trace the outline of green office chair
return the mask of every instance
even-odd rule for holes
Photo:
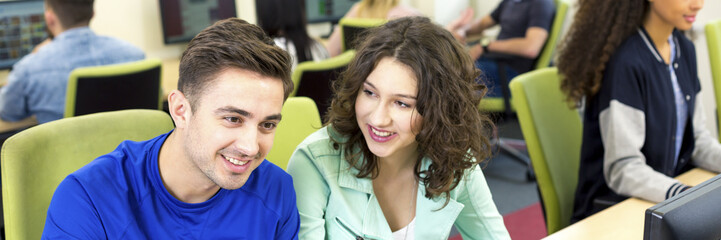
[[[304,97],[291,97],[285,103],[282,110],[282,120],[277,129],[275,135],[273,147],[266,159],[280,167],[286,169],[290,157],[298,145],[309,135],[322,127],[321,120],[315,104],[310,98]]]
[[[556,14],[554,18],[550,33],[545,45],[536,61],[536,65],[535,69],[540,69],[552,66],[552,62],[551,61],[555,53],[559,38],[561,34],[561,30],[563,29],[569,6],[568,0],[555,0],[556,6]]]
[[[364,34],[367,29],[383,25],[388,21],[384,19],[364,18],[342,18],[339,22],[340,27],[340,31],[342,41],[341,44],[341,51],[344,52],[347,50],[356,49],[357,45],[362,41]]]
[[[717,119],[721,120],[721,50],[721,20],[716,20],[708,23],[705,27],[706,37],[708,48],[708,52],[710,59],[710,64],[713,78],[713,82],[715,93],[716,98],[717,114]],[[718,127],[719,135],[721,140],[721,127]],[[721,124],[717,123],[717,126],[721,126]]]
[[[55,189],[66,176],[98,157],[112,151],[124,140],[146,140],[167,132],[173,129],[173,123],[166,113],[156,110],[123,110],[125,111],[106,112],[59,120],[39,125],[19,133],[8,139],[2,147],[1,158],[3,210],[4,214],[6,239],[40,239],[44,226],[48,207]]]
[[[539,69],[548,67],[552,64],[551,61],[555,53],[559,37],[563,28],[567,14],[569,5],[568,0],[555,0],[556,6],[556,12],[548,38],[539,56],[536,61],[536,65],[535,69]],[[502,97],[484,97],[478,106],[483,112],[498,113],[504,113],[503,117],[508,117],[512,116],[514,111],[516,110],[512,103],[511,94],[507,85],[508,80],[505,76],[505,68],[508,67],[503,61],[503,54],[493,54],[499,56],[499,71],[501,80],[500,83],[503,95]],[[531,170],[530,161],[526,155],[521,152],[526,148],[522,140],[508,139],[499,138],[494,140],[499,149],[509,154],[515,160],[528,166],[527,178],[532,181],[534,174]]]
[[[552,66],[552,62],[551,61],[555,55],[555,53],[559,38],[561,34],[561,30],[563,29],[569,6],[568,0],[555,0],[556,6],[556,12],[548,38],[536,61],[535,69],[540,69]],[[484,110],[490,112],[504,112],[509,113],[514,111],[510,98],[498,97],[493,98],[484,98],[479,107]],[[509,81],[506,79],[502,79],[502,83],[501,87],[504,88],[504,94],[508,93],[504,83]]]
[[[129,109],[155,109],[162,110],[163,95],[161,85],[161,61],[157,59],[146,59],[140,61],[118,64],[78,68],[72,71],[68,81],[64,117],[70,117],[99,112]]]
[[[522,132],[527,144],[528,150],[536,176],[545,215],[548,234],[556,232],[569,224],[572,215],[574,198],[578,177],[582,132],[582,123],[578,112],[574,109],[570,109],[565,96],[560,89],[560,81],[556,67],[536,70],[520,75],[510,82],[510,89],[514,97],[513,102],[516,109]]]
[[[319,113],[324,116],[330,104],[332,94],[331,85],[334,80],[338,79],[340,73],[344,71],[355,55],[355,50],[349,50],[335,57],[316,62],[310,61],[300,63],[293,72],[292,77],[295,87],[291,96],[305,96],[311,98],[316,103]]]

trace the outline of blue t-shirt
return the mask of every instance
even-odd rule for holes
[[[55,192],[48,211],[42,239],[297,239],[300,223],[292,180],[289,174],[266,160],[260,164],[253,172],[243,187],[235,190],[222,189],[213,197],[202,203],[191,204],[180,201],[172,196],[165,188],[159,174],[158,163],[159,151],[169,132],[153,139],[142,142],[125,141],[114,151],[97,159],[65,178],[58,187]]]

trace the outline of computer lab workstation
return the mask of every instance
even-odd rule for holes
[[[4,85],[7,80],[8,73],[7,69],[11,68],[18,60],[32,51],[33,47],[43,41],[47,36],[45,28],[43,13],[44,5],[42,1],[33,1],[11,2],[0,2],[2,9],[0,13],[0,18],[4,27],[0,37],[2,37],[2,41],[0,41],[0,84]],[[36,119],[30,118],[26,120],[18,122],[8,122],[0,120],[0,132],[7,132],[28,127],[37,124]]]
[[[148,45],[158,46],[155,54],[148,54],[151,59],[161,59],[160,74],[160,85],[163,94],[161,98],[166,99],[169,92],[177,88],[179,61],[179,54],[185,44],[204,28],[218,20],[236,16],[236,3],[232,1],[219,1],[199,2],[191,4],[178,1],[158,1],[155,9],[156,13],[151,18],[157,17],[158,26],[153,26],[163,30],[158,34],[158,38],[148,39]],[[7,80],[9,72],[14,64],[33,51],[34,47],[47,38],[47,32],[44,17],[45,3],[41,0],[14,0],[0,2],[0,16],[3,20],[2,44],[0,48],[0,84],[4,85]],[[14,130],[22,129],[38,124],[33,116],[24,120],[16,122],[9,122],[0,120],[0,132],[14,132]],[[95,22],[109,21],[116,25],[117,19],[112,19],[125,13],[116,13],[109,11],[113,6],[102,7],[103,3],[96,3],[98,13]],[[112,31],[112,26],[98,28],[97,32]],[[107,16],[112,14],[120,14],[117,16]],[[128,34],[140,34],[136,31]]]
[[[697,186],[687,193],[682,194],[658,204],[635,198],[628,199],[565,228],[543,239],[695,239],[715,239],[721,234],[717,225],[720,219],[720,215],[713,203],[721,198],[721,187],[720,176],[715,173],[700,169],[694,169],[676,178],[686,184]]]
[[[150,1],[144,0],[132,0],[121,2],[96,0],[94,20],[90,24],[90,28],[102,35],[108,35],[126,40],[144,50],[147,58],[156,62],[157,79],[159,96],[151,96],[153,100],[158,97],[161,101],[159,105],[152,104],[147,108],[167,111],[167,96],[177,88],[181,55],[190,40],[202,30],[218,20],[236,17],[255,23],[254,1],[242,0],[209,0],[205,1],[167,0]],[[721,208],[716,206],[721,200],[721,174],[699,168],[695,168],[674,178],[693,188],[659,203],[631,197],[573,224],[563,221],[544,235],[544,239],[721,239]],[[29,53],[47,37],[43,19],[44,5],[43,0],[12,0],[0,2],[0,43],[0,86],[4,85],[14,64]],[[721,26],[716,30],[709,30],[702,24],[697,24],[687,34],[696,46],[699,76],[702,88],[698,102],[703,101],[707,120],[706,125],[716,137],[719,133],[717,107],[721,100],[717,93],[721,93],[721,55],[718,48],[720,44],[713,46],[713,41],[721,41]],[[359,1],[305,0],[307,21],[311,26],[311,34],[322,42],[347,11]],[[546,158],[559,155],[549,154],[548,145],[538,143],[551,138],[538,131],[529,136],[527,130],[523,129],[523,137],[528,141],[536,141],[539,146],[535,147],[529,142],[523,153],[531,157],[531,164],[538,164],[534,160],[534,151]],[[518,98],[509,100],[517,114],[521,129],[532,123],[537,130],[544,126],[535,122],[540,118],[531,108],[528,120],[522,119],[523,105],[533,108],[533,100],[531,95]],[[574,206],[563,199],[563,194],[574,196],[570,193],[556,193],[555,200],[540,196],[544,221],[549,222],[550,211],[567,212]],[[0,121],[0,137],[7,138],[20,131],[36,126],[39,122],[33,117],[17,122]],[[419,9],[428,16],[433,16],[443,1],[439,0],[406,0],[401,2]],[[698,22],[710,23],[719,18],[713,14],[721,10],[721,2],[706,0],[706,5],[700,14]],[[545,177],[534,165],[539,188],[555,185],[557,192],[570,190],[559,190],[559,184],[554,182],[553,170],[546,169]],[[572,20],[577,0],[561,0],[569,4],[569,11],[559,37],[561,38]],[[491,12],[491,7],[480,7],[484,1],[451,1],[473,3],[463,5],[480,10],[475,16],[481,16],[481,11]],[[562,202],[555,209],[547,210],[544,201]],[[567,106],[559,96],[554,106]],[[577,137],[570,140],[580,147],[580,130]],[[45,214],[33,213],[38,217],[43,216],[40,225],[45,221]],[[510,92],[518,96],[512,82]],[[574,109],[571,113],[583,117]],[[495,0],[493,5],[505,0]],[[573,121],[583,122],[582,118]],[[551,183],[543,184],[544,179]],[[421,235],[415,239],[424,239]]]

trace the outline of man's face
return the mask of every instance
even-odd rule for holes
[[[284,99],[282,83],[280,79],[268,77],[249,71],[235,68],[224,69],[198,96],[198,100],[191,112],[191,116],[187,122],[187,131],[184,131],[184,147],[186,155],[195,169],[188,169],[192,171],[202,171],[207,178],[223,189],[237,189],[243,186],[254,169],[260,165],[272,146],[276,127],[281,117],[281,111]]]

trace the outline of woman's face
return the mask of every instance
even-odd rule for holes
[[[650,0],[650,14],[654,14],[663,21],[671,25],[680,30],[690,30],[698,12],[703,6],[705,0]]]
[[[366,142],[371,152],[380,158],[392,158],[414,157],[417,152],[417,143],[415,139],[418,132],[422,118],[416,109],[417,97],[418,90],[416,77],[411,68],[391,57],[384,57],[377,65],[369,75],[361,88],[356,100],[355,108],[358,124],[364,136]]]

